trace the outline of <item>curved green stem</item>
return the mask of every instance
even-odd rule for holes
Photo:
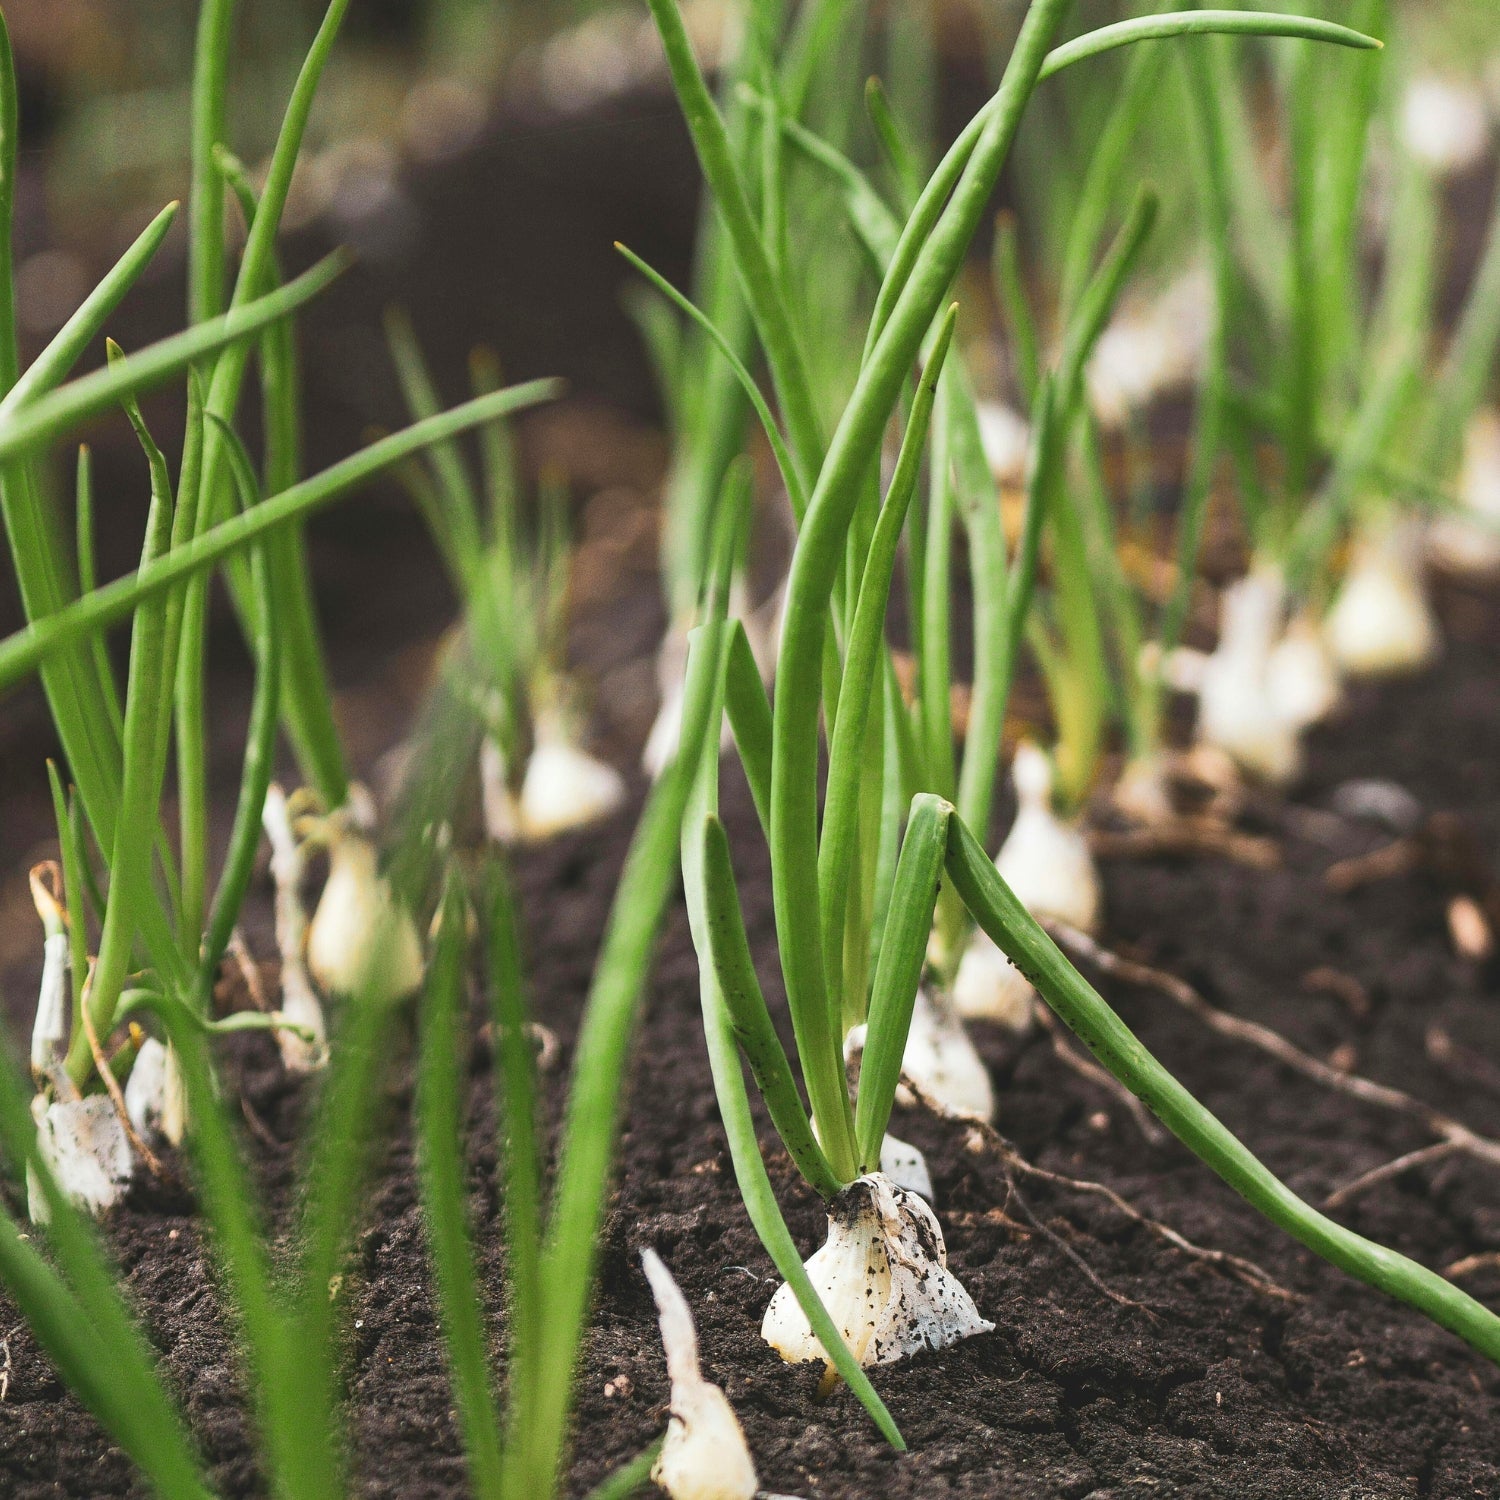
[[[1258,1211],[1328,1262],[1419,1310],[1500,1364],[1500,1317],[1431,1270],[1336,1223],[1304,1202],[1273,1174],[1145,1048],[1092,986],[1084,979],[1010,891],[980,844],[957,817],[950,819],[946,869],[978,922],[1037,989],[1045,1001],[1116,1079],[1140,1098],[1175,1136]]]
[[[1216,9],[1138,17],[1097,28],[1055,49],[1045,60],[1037,81],[1044,81],[1069,66],[1136,42],[1173,37],[1219,34],[1291,38],[1327,43],[1362,50],[1380,50],[1384,43],[1346,26],[1316,18],[1249,11]]]

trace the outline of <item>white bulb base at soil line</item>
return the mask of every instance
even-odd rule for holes
[[[1270,570],[1255,570],[1226,589],[1221,601],[1220,639],[1214,652],[1202,660],[1198,670],[1199,708],[1195,732],[1198,744],[1227,755],[1242,772],[1277,787],[1294,781],[1302,766],[1299,727],[1276,697],[1272,686],[1271,657],[1279,637],[1284,594],[1279,576]]]
[[[1023,743],[1016,751],[1011,774],[1018,798],[1017,816],[995,859],[996,869],[1019,901],[1037,921],[1058,921],[1090,933],[1098,926],[1102,900],[1097,868],[1081,824],[1059,817],[1052,805],[1053,770],[1048,756],[1035,744]],[[953,988],[953,1004],[960,1017],[993,1021],[1019,1033],[1032,1023],[1033,988],[985,933],[976,932],[961,960]]]
[[[103,1093],[79,1099],[58,1100],[48,1103],[39,1096],[33,1102],[39,1151],[62,1195],[79,1208],[97,1217],[116,1205],[124,1197],[134,1173],[134,1160],[128,1136],[112,1099]],[[50,1221],[50,1208],[35,1174],[28,1169],[28,1212],[33,1223],[44,1224]]]
[[[1294,616],[1271,650],[1267,664],[1267,686],[1272,704],[1280,719],[1301,731],[1323,721],[1338,707],[1342,694],[1339,670],[1317,621],[1305,611]]]
[[[864,1366],[892,1363],[917,1352],[943,1349],[995,1326],[980,1316],[971,1297],[947,1266],[946,1250],[937,1217],[919,1196],[895,1185],[882,1174],[870,1174],[855,1181],[830,1203],[827,1242],[806,1263],[807,1273],[832,1319],[857,1361]],[[762,1337],[789,1363],[829,1362],[789,1284],[775,1293],[762,1322]]]
[[[923,1096],[951,1115],[992,1123],[996,1108],[993,1085],[988,1072],[949,997],[922,989],[918,990],[902,1063],[902,1072]]]
[[[419,988],[423,975],[422,945],[413,919],[378,870],[375,845],[365,834],[337,821],[338,813],[329,818],[330,871],[308,932],[307,959],[310,972],[325,993],[353,996],[372,1004],[391,1003],[406,998]]]
[[[491,841],[506,845],[542,841],[596,823],[618,811],[627,797],[625,778],[612,766],[582,749],[555,716],[549,715],[538,722],[536,739],[518,794],[511,792],[505,758],[492,737],[482,743],[480,762],[482,802],[486,832]]]
[[[1331,653],[1342,671],[1351,676],[1387,676],[1414,672],[1429,664],[1439,651],[1439,631],[1429,604],[1420,569],[1420,553],[1406,528],[1395,528],[1381,536],[1357,540],[1351,562],[1324,627]]]

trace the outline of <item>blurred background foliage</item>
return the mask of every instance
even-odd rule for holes
[[[633,0],[355,0],[320,100],[313,143],[363,151],[366,173],[381,170],[380,146],[419,158],[450,153],[481,130],[495,102],[567,115],[605,94],[646,82],[658,73],[658,53],[644,6]],[[84,239],[103,214],[179,193],[197,0],[5,0],[24,90],[23,147],[32,158],[46,154],[42,186],[54,234],[61,241]],[[238,65],[234,93],[234,137],[241,155],[252,164],[269,147],[282,102],[324,7],[321,0],[246,0],[237,10]],[[1407,0],[1404,24],[1413,49],[1427,66],[1466,73],[1500,47],[1500,6],[1492,0]],[[923,4],[939,15],[945,69],[982,72],[987,58],[1006,48],[1019,10],[1017,0],[868,0],[873,20],[894,20],[895,31]],[[710,56],[734,0],[685,0],[690,26]],[[1093,26],[1144,7],[1121,0],[1077,0],[1074,25]],[[874,72],[899,68],[905,50],[869,59]],[[314,182],[302,201],[305,216],[323,205]],[[1487,80],[1500,98],[1500,77]]]

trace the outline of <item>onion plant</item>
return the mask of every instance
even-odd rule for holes
[[[1065,8],[1059,0],[1031,5],[998,92],[933,172],[892,245],[855,389],[826,444],[812,415],[799,331],[718,111],[701,77],[674,0],[650,0],[680,100],[734,252],[786,425],[772,445],[788,464],[790,489],[806,481],[772,706],[751,669],[742,629],[713,615],[695,637],[694,650],[718,663],[718,689],[770,847],[778,947],[807,1105],[771,1021],[749,954],[724,825],[717,816],[717,757],[705,753],[683,835],[683,864],[714,1077],[739,1185],[752,1219],[787,1286],[773,1300],[762,1332],[792,1359],[822,1358],[848,1380],[890,1437],[894,1431],[859,1368],[983,1330],[983,1319],[945,1267],[940,1230],[929,1209],[878,1170],[941,883],[1121,1082],[1149,1104],[1190,1147],[1262,1211],[1336,1263],[1416,1304],[1493,1355],[1500,1354],[1500,1320],[1439,1277],[1333,1224],[1295,1198],[1147,1054],[1014,898],[951,798],[924,789],[912,800],[883,911],[863,904],[846,841],[860,807],[851,763],[879,763],[867,727],[891,690],[882,639],[891,571],[954,323],[940,311],[983,214],[1028,98],[1043,74],[1133,38],[1218,29],[1299,36],[1369,46],[1368,39],[1324,22],[1254,13],[1199,12],[1127,23],[1047,51]],[[755,1139],[741,1052],[798,1171],[830,1204],[830,1241],[804,1268],[781,1219]],[[847,962],[850,950],[875,954],[858,1091],[852,1098],[843,1064]],[[881,500],[875,457],[914,364],[926,355],[894,475]],[[1062,417],[1038,423],[1031,470],[1047,469]],[[820,804],[819,725],[829,733],[828,789]]]
[[[462,1139],[467,1017],[465,979],[470,907],[451,875],[439,908],[436,949],[422,1018],[416,1117],[421,1183],[442,1328],[474,1493],[519,1498],[559,1493],[566,1472],[574,1378],[591,1298],[631,1040],[658,929],[675,884],[676,849],[694,767],[717,736],[709,734],[714,662],[702,658],[688,675],[681,759],[665,772],[646,803],[619,882],[581,1023],[550,1200],[545,1190],[546,1150],[541,1128],[513,902],[504,872],[494,865],[477,884],[496,1055],[507,1301],[507,1358],[503,1405],[488,1367],[486,1326],[466,1205]],[[600,1488],[599,1494],[629,1494],[647,1475],[655,1449]]]
[[[435,540],[463,609],[463,623],[443,669],[456,671],[482,699],[486,726],[479,749],[485,823],[490,837],[504,843],[542,838],[605,817],[623,802],[626,787],[618,771],[581,748],[579,688],[566,671],[566,637],[569,566],[567,491],[558,475],[543,477],[535,528],[523,525],[521,488],[512,437],[501,421],[481,427],[482,461],[478,486],[456,442],[431,447],[422,462],[408,465],[403,475]],[[403,317],[388,319],[390,341],[411,412],[418,420],[439,410],[437,397],[411,328]],[[497,385],[492,361],[478,353],[472,362],[476,391],[485,394]]]
[[[1094,787],[1108,730],[1117,724],[1126,760],[1114,796],[1122,811],[1139,821],[1159,821],[1172,815],[1165,774],[1163,661],[1175,661],[1187,617],[1206,517],[1223,450],[1228,392],[1230,320],[1240,285],[1229,230],[1232,165],[1214,105],[1208,52],[1219,40],[1209,39],[1199,46],[1178,49],[1169,72],[1138,51],[1102,127],[1098,156],[1083,175],[1082,193],[1064,243],[1061,308],[1077,307],[1098,236],[1120,194],[1119,175],[1148,120],[1148,106],[1164,101],[1175,139],[1190,138],[1199,212],[1208,240],[1210,298],[1205,353],[1181,491],[1169,534],[1170,578],[1160,603],[1126,564],[1126,547],[1152,558],[1163,543],[1159,528],[1132,503],[1121,517],[1105,467],[1106,439],[1096,397],[1080,401],[1068,418],[1069,462],[1051,506],[1054,571],[1043,609],[1031,622],[1029,637],[1047,685],[1058,737],[1055,802],[1064,813],[1076,813]],[[1009,335],[1016,348],[1034,347],[1041,341],[1034,310],[1004,256],[997,258],[1000,303],[1008,310]],[[1080,890],[1073,913],[1053,913],[1084,929],[1092,902]],[[1124,435],[1127,472],[1134,469],[1140,434],[1130,428]],[[1182,83],[1180,110],[1162,84]]]
[[[787,288],[802,319],[816,323],[816,335],[805,340],[804,409],[825,421],[836,415],[857,369],[858,348],[849,344],[865,269],[857,248],[842,244],[842,208],[822,176],[789,159],[782,128],[809,122],[840,139],[850,128],[853,77],[867,20],[849,0],[814,0],[790,15],[780,0],[757,0],[730,33],[734,50],[721,62],[719,92],[729,150],[745,183],[747,208],[760,223],[778,264],[804,264],[810,274]],[[755,363],[754,318],[738,277],[731,239],[711,198],[706,198],[701,213],[689,303],[648,275],[655,289],[633,288],[629,300],[656,365],[667,411],[673,455],[664,488],[661,569],[670,620],[657,665],[662,704],[643,754],[648,771],[657,774],[674,752],[687,635],[706,575],[720,498],[729,464],[743,446],[750,405],[734,366]],[[782,599],[779,585],[744,622],[764,671],[773,659]],[[736,599],[748,598],[748,534],[736,573]],[[801,484],[785,494],[795,519],[806,486]]]

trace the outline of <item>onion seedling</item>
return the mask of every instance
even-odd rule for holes
[[[541,1141],[511,897],[497,869],[479,882],[500,1091],[510,1322],[507,1397],[502,1409],[491,1390],[485,1322],[467,1215],[462,1131],[469,904],[454,873],[444,882],[421,1022],[416,1099],[419,1178],[438,1291],[439,1318],[476,1492],[512,1497],[558,1494],[577,1359],[596,1263],[629,1046],[653,947],[675,877],[678,830],[689,786],[686,770],[665,776],[649,800],[622,877],[581,1027],[551,1213],[543,1214]],[[207,1223],[248,1368],[267,1490],[299,1500],[337,1500],[348,1492],[342,1424],[338,1415],[341,1268],[361,1213],[374,1145],[382,1139],[387,1073],[399,1048],[404,1009],[371,990],[351,996],[334,1039],[298,1200],[306,1205],[291,1235],[275,1233],[280,1275],[271,1276],[271,1239],[204,1045],[210,1027],[184,1006],[152,1000],[178,1059],[191,1127],[187,1142]],[[90,1225],[53,1170],[58,1155],[40,1139],[12,1064],[0,1056],[0,1149],[44,1205],[46,1256],[0,1207],[0,1276],[61,1373],[161,1495],[206,1500],[212,1491],[186,1425],[119,1291]],[[38,874],[38,905],[47,914],[53,981],[72,942],[48,876]],[[701,670],[689,687],[686,745],[696,750],[706,732],[711,685]],[[629,1493],[655,1452],[597,1490],[599,1496]],[[405,849],[392,863],[397,871],[431,871],[430,853]],[[394,894],[409,908],[420,904],[423,886],[402,884]]]
[[[543,480],[535,536],[527,536],[520,513],[520,487],[511,435],[498,421],[482,428],[482,486],[476,485],[457,443],[432,447],[422,465],[409,465],[403,474],[439,549],[462,609],[461,640],[454,645],[482,700],[486,728],[478,751],[486,829],[500,843],[543,839],[607,816],[622,804],[626,786],[618,771],[581,748],[577,686],[566,670],[567,595],[569,572],[566,489],[554,475]],[[408,321],[393,314],[386,327],[406,398],[415,419],[437,412],[437,396]],[[495,389],[495,373],[488,359],[476,355],[473,380],[481,393]]]
[[[686,638],[708,568],[715,509],[729,464],[741,447],[748,413],[744,391],[709,334],[695,322],[679,323],[670,302],[652,291],[632,287],[628,303],[652,356],[667,415],[673,457],[664,483],[660,562],[669,626],[658,653],[659,707],[643,752],[643,765],[653,777],[660,774],[675,756],[680,735]],[[749,358],[752,335],[750,316],[717,214],[707,198],[700,211],[693,276],[693,292],[737,359]],[[734,53],[723,61],[721,90],[729,132],[743,167],[748,169],[753,142],[748,111],[737,103],[735,89],[751,69],[752,29],[742,27]]]
[[[502,1085],[512,1306],[512,1350],[504,1421],[488,1391],[484,1331],[464,1207],[459,1081],[468,917],[460,887],[450,878],[438,910],[437,949],[427,982],[417,1094],[421,1183],[440,1292],[441,1319],[477,1488],[504,1495],[555,1494],[563,1463],[572,1385],[596,1259],[629,1042],[657,930],[671,892],[687,772],[663,777],[648,805],[624,873],[584,1020],[552,1214],[542,1217],[540,1148],[509,898],[498,879],[487,884],[486,921]],[[154,1015],[169,1041],[186,1103],[188,1151],[248,1369],[268,1490],[300,1500],[335,1500],[348,1492],[339,1419],[336,1286],[359,1213],[403,1011],[386,977],[410,939],[399,912],[419,910],[432,883],[434,845],[423,822],[412,848],[398,847],[388,865],[390,900],[371,920],[363,966],[333,1038],[302,1193],[303,1217],[289,1244],[278,1230],[279,1277],[271,1277],[271,1243],[204,1043],[213,1033],[268,1022],[258,1015],[212,1020],[172,989],[157,961],[124,992],[113,1020]],[[0,1275],[63,1375],[162,1495],[202,1500],[211,1493],[198,1454],[77,1203],[58,1174],[57,1130],[39,1132],[9,1062],[0,1057],[0,1150],[29,1179],[57,1270],[0,1210]],[[54,779],[64,851],[61,901],[56,876],[39,874],[35,891],[48,931],[48,964],[34,1057],[66,1087],[56,1048],[65,1040],[66,969],[88,970],[82,914],[90,875],[82,812]],[[266,531],[225,522],[185,549],[163,582],[146,566],[111,596],[158,615],[192,572],[260,539]],[[387,462],[550,392],[545,384],[487,397],[384,442]],[[72,634],[24,637],[27,664],[88,640],[110,613],[90,606],[97,593],[68,606]],[[364,466],[346,462],[332,480],[305,481],[286,519],[364,478]],[[696,750],[706,731],[711,683],[689,683],[686,744]],[[124,717],[131,724],[133,700],[156,703],[167,675],[159,664],[152,675],[136,666],[127,685]],[[277,695],[262,675],[254,720],[275,724]],[[273,827],[291,829],[284,798],[262,787]],[[635,1464],[598,1494],[626,1494],[643,1467]],[[105,917],[128,895],[115,866]],[[90,1112],[116,1122],[109,1099],[91,1093]],[[460,699],[472,719],[483,695],[469,690]],[[237,831],[255,800],[241,800]],[[278,505],[276,496],[238,519]]]
[[[694,765],[718,737],[709,731],[714,662],[701,659],[689,668],[681,758],[655,784],[638,825],[612,907],[579,1033],[550,1206],[544,1199],[544,1155],[512,897],[498,867],[484,881],[481,908],[497,1062],[509,1324],[505,1406],[501,1412],[487,1367],[485,1322],[466,1207],[462,1150],[465,957],[469,916],[458,887],[451,879],[439,912],[437,945],[422,1023],[416,1122],[422,1188],[442,1323],[474,1490],[515,1500],[558,1494],[565,1470],[574,1379],[594,1280],[631,1040],[659,927],[672,892],[677,844]]]

